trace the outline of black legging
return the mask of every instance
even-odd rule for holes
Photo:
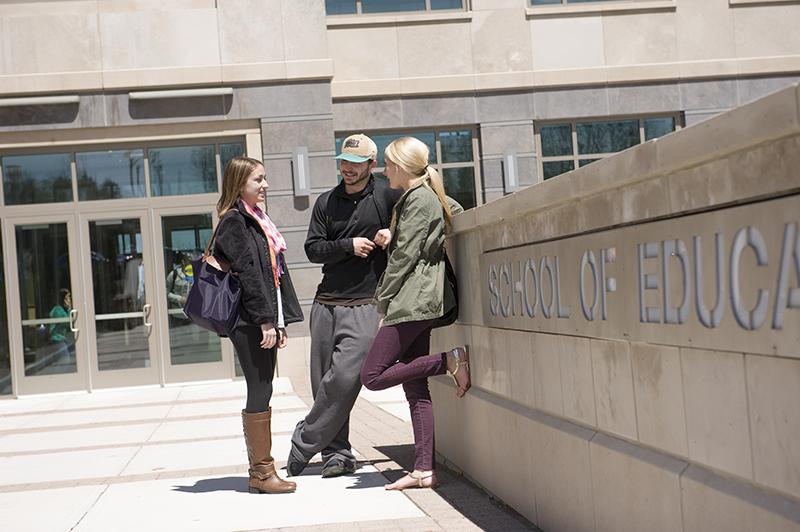
[[[248,413],[264,412],[268,409],[273,391],[272,381],[274,376],[277,348],[263,349],[259,345],[262,339],[262,333],[260,327],[254,326],[242,326],[235,329],[230,336],[243,371],[247,386],[247,400],[245,410]]]

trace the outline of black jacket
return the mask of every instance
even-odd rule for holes
[[[240,201],[220,219],[214,246],[214,255],[231,265],[231,271],[239,274],[238,278],[242,289],[239,311],[239,321],[237,325],[259,325],[270,322],[277,326],[278,313],[277,296],[267,239],[258,222],[245,210]],[[285,325],[303,320],[303,314],[285,262],[282,254],[277,257],[283,264],[284,270],[280,283]]]
[[[356,197],[349,196],[345,191],[344,182],[320,196],[315,202],[304,248],[310,261],[323,264],[323,278],[317,290],[317,297],[323,296],[345,299],[365,299],[374,297],[378,281],[387,264],[387,253],[378,247],[365,259],[354,255],[352,239],[356,237],[373,239],[378,230],[389,227],[393,207],[403,191],[390,189],[387,181],[371,177],[365,189]]]

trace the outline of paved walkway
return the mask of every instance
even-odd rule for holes
[[[317,460],[297,479],[298,491],[293,495],[261,496],[247,494],[246,452],[241,434],[240,410],[245,399],[242,381],[157,388],[140,388],[0,401],[0,522],[5,531],[147,531],[358,530],[530,530],[530,525],[460,477],[443,469],[440,489],[386,492],[382,485],[399,477],[413,462],[412,436],[406,404],[400,389],[362,393],[353,412],[351,440],[361,462],[355,475],[322,480]],[[287,457],[291,432],[297,420],[307,412],[310,399],[303,383],[297,391],[287,378],[276,379],[273,406],[274,455],[282,468]]]

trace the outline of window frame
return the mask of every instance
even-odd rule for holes
[[[87,210],[89,205],[101,206],[105,204],[118,205],[119,202],[138,202],[167,201],[171,198],[194,197],[209,195],[218,195],[222,189],[221,145],[237,143],[242,145],[244,154],[248,154],[247,136],[242,134],[222,135],[216,136],[193,136],[164,140],[151,140],[145,139],[132,141],[97,143],[81,143],[52,146],[9,148],[0,150],[0,210],[5,209],[13,210],[29,208],[39,205],[62,206],[69,208],[78,206],[80,210]],[[70,159],[70,175],[73,197],[71,201],[16,204],[7,204],[4,191],[5,187],[2,158],[21,155],[41,155],[66,153]],[[110,151],[131,150],[142,149],[144,166],[143,172],[145,189],[144,196],[106,199],[80,199],[78,184],[77,154]],[[150,150],[162,148],[204,146],[213,145],[217,182],[217,192],[192,194],[167,195],[157,196],[152,193],[150,161]]]
[[[544,120],[535,121],[534,128],[535,145],[537,156],[537,182],[542,182],[549,178],[544,178],[544,164],[548,162],[564,162],[569,161],[573,162],[573,171],[581,168],[580,164],[581,160],[598,160],[612,156],[625,150],[612,152],[590,153],[578,153],[577,125],[588,123],[638,120],[639,142],[628,149],[638,146],[646,142],[645,137],[645,121],[651,119],[670,118],[674,120],[675,128],[673,132],[678,131],[684,127],[683,112],[672,112],[670,113],[660,113],[629,115],[615,115],[599,117]],[[552,156],[545,156],[542,149],[541,128],[556,125],[569,125],[571,129],[572,155]],[[556,177],[564,174],[558,174],[550,178]]]
[[[369,13],[364,13],[362,9],[362,4],[363,0],[354,0],[356,4],[356,13],[348,13],[329,15],[326,9],[326,17],[338,18],[339,17],[362,17],[402,15],[449,13],[460,13],[470,11],[469,0],[460,0],[462,5],[461,8],[445,9],[431,9],[431,0],[425,0],[425,8],[420,10],[407,10],[389,11]]]
[[[401,128],[366,130],[355,130],[335,131],[334,140],[343,139],[352,134],[361,133],[371,137],[380,135],[415,136],[422,133],[434,133],[435,150],[435,162],[429,164],[444,178],[443,170],[462,168],[473,168],[473,180],[475,195],[475,208],[486,203],[481,170],[479,130],[478,125],[456,125],[431,128]],[[471,143],[472,149],[472,161],[442,163],[442,157],[441,132],[456,132],[458,131],[470,131],[472,135]],[[385,166],[376,166],[373,170],[373,174],[379,173],[385,176]],[[340,178],[339,170],[337,164],[337,179]]]

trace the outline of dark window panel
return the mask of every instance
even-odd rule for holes
[[[573,155],[572,130],[570,124],[561,124],[557,125],[549,125],[541,127],[540,133],[542,148],[542,156],[546,157],[555,156],[566,156]]]
[[[68,202],[73,200],[70,160],[69,154],[44,154],[40,155],[29,155],[7,156],[2,158],[4,196],[6,205],[14,205],[46,203]]]
[[[659,118],[645,119],[644,122],[645,140],[649,140],[663,136],[674,131],[675,129],[675,121],[673,117],[666,117],[664,118]]]
[[[576,127],[578,147],[578,154],[610,153],[617,152],[632,147],[640,142],[639,125],[639,120],[620,120],[616,121],[610,121],[578,123]]]
[[[574,169],[574,161],[551,161],[543,163],[543,178],[546,180]]]
[[[140,149],[124,150],[80,153],[76,153],[76,162],[79,198],[81,201],[90,200],[128,198],[145,197],[144,152]]]
[[[150,149],[148,154],[151,180],[151,190],[153,196],[163,196],[208,193],[217,192],[215,153],[214,145],[202,146],[175,147]]]
[[[421,11],[425,10],[425,0],[362,0],[362,13],[379,13],[390,12],[413,11]]]
[[[356,14],[356,0],[326,0],[325,5],[327,15]]]

